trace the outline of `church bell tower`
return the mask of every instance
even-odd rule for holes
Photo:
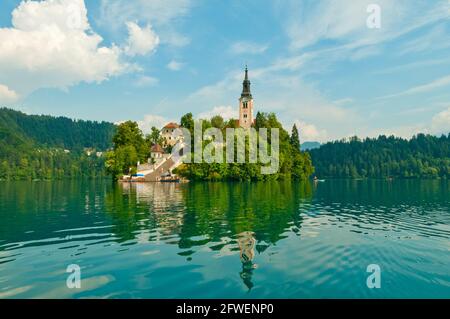
[[[248,77],[248,69],[246,66],[245,71],[245,78],[243,84],[243,90],[241,96],[239,100],[239,126],[243,128],[250,128],[254,121],[254,110],[253,99],[250,88],[251,84]]]

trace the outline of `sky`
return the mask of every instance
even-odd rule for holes
[[[294,123],[299,126],[301,141],[328,141],[356,135],[374,137],[384,133],[407,137],[418,133],[447,134],[450,130],[450,0],[314,0],[60,0],[23,1],[17,0],[0,0],[0,105],[32,114],[45,114],[90,120],[118,122],[129,120],[137,121],[145,133],[153,126],[161,126],[170,121],[178,121],[183,114],[190,112],[200,119],[219,114],[226,118],[236,118],[245,65],[248,65],[256,111],[275,112],[288,131]]]

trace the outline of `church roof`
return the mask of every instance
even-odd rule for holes
[[[164,151],[160,145],[158,144],[154,144],[151,148],[151,153],[164,153]]]
[[[180,127],[177,123],[171,122],[164,126],[164,129],[175,129]]]
[[[248,69],[246,65],[245,72],[245,77],[243,83],[243,90],[241,96],[242,98],[246,97],[251,99],[252,98],[251,89],[250,90],[251,83],[248,76]]]

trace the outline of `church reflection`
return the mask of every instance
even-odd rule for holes
[[[271,183],[216,183],[162,184],[158,183],[132,184],[119,184],[120,192],[112,194],[110,201],[111,216],[116,219],[113,223],[116,236],[122,241],[128,241],[133,238],[137,241],[158,242],[178,246],[179,251],[178,255],[185,257],[188,262],[194,260],[196,252],[208,250],[223,256],[239,251],[239,257],[241,265],[239,275],[248,290],[254,288],[253,275],[259,266],[254,262],[258,255],[263,254],[266,249],[286,237],[288,233],[296,233],[299,237],[302,221],[299,208],[304,200],[309,201],[312,196],[311,185],[307,183],[281,182]]]
[[[253,283],[252,281],[253,271],[257,268],[257,264],[253,263],[253,260],[255,256],[254,247],[255,249],[256,240],[252,232],[247,231],[239,234],[238,237],[238,242],[240,250],[240,258],[242,265],[242,271],[240,272],[240,276],[246,286],[250,291],[253,287]]]

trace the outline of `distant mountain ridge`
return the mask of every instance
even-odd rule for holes
[[[319,142],[311,141],[309,142],[305,142],[301,144],[301,149],[302,151],[306,151],[314,149],[320,148],[322,144]]]

